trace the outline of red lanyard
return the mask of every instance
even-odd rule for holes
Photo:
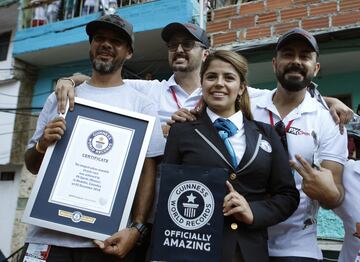
[[[173,99],[177,105],[178,109],[181,109],[182,107],[179,101],[178,100],[176,93],[172,86],[170,86],[170,88],[172,95]],[[194,108],[195,108],[199,107],[202,102],[202,99],[199,99],[199,100],[196,104]]]
[[[275,126],[274,125],[273,113],[270,111],[268,111],[269,113],[270,122],[271,126]],[[289,121],[285,128],[285,132],[287,133],[291,126],[294,120],[290,120],[292,121]]]

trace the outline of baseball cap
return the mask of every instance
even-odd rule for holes
[[[113,14],[109,15],[105,15],[95,20],[88,23],[86,27],[86,32],[89,36],[89,40],[91,43],[94,33],[100,29],[104,29],[104,28],[112,30],[117,32],[123,37],[125,37],[129,44],[132,50],[133,53],[134,49],[134,37],[133,28],[132,24],[117,15]]]
[[[318,56],[319,54],[319,48],[316,40],[313,35],[312,35],[307,31],[303,29],[299,28],[295,28],[287,32],[279,38],[277,44],[276,49],[277,51],[284,46],[285,43],[290,40],[294,39],[301,38],[307,41],[317,54]]]
[[[165,42],[169,42],[174,33],[181,31],[184,31],[188,33],[193,36],[196,40],[202,43],[206,48],[210,48],[210,43],[206,33],[204,30],[197,25],[190,23],[180,23],[174,22],[176,23],[171,23],[164,27],[161,34],[162,38]]]

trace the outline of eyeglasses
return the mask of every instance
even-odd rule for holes
[[[127,42],[123,39],[119,38],[113,38],[101,35],[94,35],[93,38],[94,41],[100,43],[107,41],[108,41],[113,44],[117,46],[120,46],[125,44]]]
[[[205,48],[205,44],[204,46],[202,43],[192,40],[185,40],[183,41],[171,41],[167,43],[167,48],[168,46],[169,51],[173,52],[177,50],[179,45],[181,45],[183,50],[185,51],[189,51],[195,47],[196,46],[200,47]]]
[[[288,146],[287,142],[286,131],[284,123],[281,121],[278,122],[274,125],[276,131],[280,138],[281,142],[283,145],[286,152],[288,152]]]

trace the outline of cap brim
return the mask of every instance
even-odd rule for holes
[[[161,34],[162,38],[165,42],[169,42],[174,33],[181,31],[189,33],[194,39],[199,41],[199,39],[197,37],[192,34],[192,32],[187,29],[183,24],[179,23],[173,23],[169,24],[165,27],[163,29]]]
[[[133,52],[133,41],[131,37],[126,30],[125,30],[114,24],[108,22],[100,21],[93,21],[89,23],[88,23],[86,27],[86,33],[88,34],[90,42],[95,32],[101,29],[107,29],[118,32],[120,35],[124,37],[129,44],[129,45]]]
[[[302,39],[306,41],[318,55],[318,51],[307,37],[300,33],[294,33],[290,35],[281,40],[281,42],[277,45],[276,50],[278,50],[284,46],[288,41],[296,39]]]

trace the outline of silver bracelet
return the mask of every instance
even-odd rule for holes
[[[71,81],[72,85],[72,86],[74,89],[76,85],[73,79],[71,78],[67,78],[66,77],[58,79],[57,83],[57,85],[59,81],[62,80],[67,80]]]

